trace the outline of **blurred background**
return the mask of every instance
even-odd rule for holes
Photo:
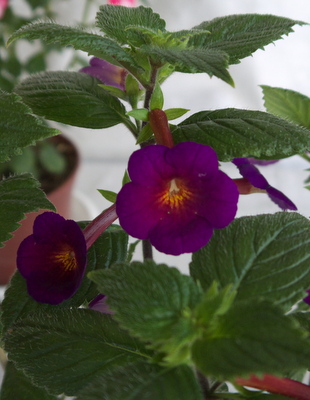
[[[230,72],[235,82],[235,89],[215,77],[211,79],[207,75],[201,74],[192,75],[176,73],[164,83],[165,108],[176,107],[186,108],[192,110],[186,116],[198,111],[230,107],[259,110],[264,110],[260,84],[291,89],[310,96],[310,26],[305,25],[301,27],[296,25],[293,33],[255,53],[238,64],[230,67]],[[130,154],[137,149],[134,139],[124,126],[119,126],[100,131],[65,126],[53,123],[58,128],[77,145],[82,159],[74,188],[74,197],[72,207],[72,218],[77,220],[93,218],[110,204],[98,193],[97,189],[113,190],[117,192],[120,188],[122,179]],[[248,13],[274,14],[310,23],[310,0],[146,0],[137,4],[150,6],[166,20],[168,30],[188,29],[204,21],[229,14]],[[70,25],[81,24],[89,25],[93,23],[98,6],[107,2],[95,0],[86,2],[82,0],[9,0],[10,12],[22,18],[42,18],[46,15],[55,19],[58,23]],[[303,215],[310,217],[310,192],[304,188],[304,180],[310,175],[306,170],[310,165],[298,155],[272,165],[259,168],[271,185],[283,191],[295,204]],[[48,52],[46,69],[51,70],[77,70],[89,60],[85,54],[75,52],[70,49],[61,50],[53,49]],[[280,211],[265,194],[256,194],[240,197],[238,216]],[[38,42],[31,43],[19,39],[16,49],[18,56],[21,60],[27,60],[41,48],[42,44]],[[156,254],[156,261],[163,261],[186,268],[186,264],[190,257],[186,255],[182,259]],[[223,169],[233,178],[240,177],[237,170],[232,164],[224,164]]]

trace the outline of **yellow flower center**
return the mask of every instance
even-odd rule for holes
[[[64,271],[70,271],[74,270],[77,266],[77,260],[76,262],[75,252],[70,248],[66,246],[63,250],[54,254],[54,258],[56,262],[61,264]]]
[[[160,199],[161,202],[169,207],[171,210],[182,207],[187,201],[187,200],[191,199],[193,194],[187,187],[180,179],[172,179],[168,184],[167,189],[162,195]]]

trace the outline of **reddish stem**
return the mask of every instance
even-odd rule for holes
[[[256,375],[251,375],[250,378],[237,378],[235,382],[237,385],[246,386],[254,388],[276,394],[284,395],[285,396],[290,397],[296,400],[310,400],[310,386],[306,385],[294,380],[286,378],[281,378],[266,374],[262,378],[258,378]]]
[[[155,109],[150,111],[149,116],[149,121],[157,143],[171,148],[172,147],[174,146],[173,138],[170,130],[168,120],[166,115],[164,111],[160,109]]]
[[[87,225],[83,231],[86,242],[87,251],[91,246],[97,239],[100,235],[102,233],[117,219],[116,209],[116,205],[114,204],[100,214],[91,222]]]

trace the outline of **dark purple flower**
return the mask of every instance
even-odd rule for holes
[[[304,298],[303,301],[310,305],[310,290],[309,288],[306,292],[308,293],[307,297]]]
[[[215,151],[209,146],[191,142],[182,142],[171,148],[161,145],[150,145],[133,153],[129,161],[128,170],[131,181],[124,185],[117,197],[116,210],[121,226],[131,235],[139,239],[149,239],[153,246],[162,252],[174,255],[196,251],[208,243],[214,230],[226,227],[234,218],[237,210],[238,190],[234,182],[224,173],[218,169],[218,160]]]
[[[297,210],[297,209],[293,202],[285,196],[282,192],[271,186],[263,175],[259,171],[251,162],[248,158],[236,158],[232,161],[238,168],[241,175],[249,181],[253,186],[266,192],[272,201],[278,205],[281,209],[286,210]]]
[[[98,296],[89,303],[89,308],[93,310],[98,311],[105,314],[113,314],[106,302],[107,296],[102,294],[99,294]]]
[[[24,239],[20,245],[17,255],[17,267],[22,276],[26,279],[28,291],[29,295],[39,302],[51,304],[58,304],[72,296],[78,288],[85,272],[87,257],[87,252],[85,239],[82,231],[76,222],[72,220],[67,220],[55,213],[51,212],[45,212],[37,217],[34,223],[33,230],[33,234]]]
[[[95,77],[100,80],[103,84],[116,87],[124,91],[125,91],[125,84],[128,73],[125,69],[118,66],[112,64],[102,59],[96,57],[90,58],[90,66],[84,67],[79,71]]]

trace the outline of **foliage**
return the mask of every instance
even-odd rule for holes
[[[210,202],[210,241],[191,256],[190,275],[183,275],[178,269],[150,260],[149,245],[144,238],[144,261],[134,259],[137,242],[128,246],[128,235],[121,226],[112,225],[120,199],[117,194],[101,188],[100,193],[114,204],[92,221],[80,222],[86,242],[88,261],[81,285],[73,296],[57,305],[36,302],[28,293],[27,283],[18,271],[11,280],[2,305],[2,343],[9,357],[0,399],[23,398],[50,400],[66,395],[81,400],[156,400],[182,400],[225,399],[280,400],[309,398],[309,387],[300,383],[302,396],[295,391],[296,383],[291,377],[301,376],[309,367],[310,347],[309,337],[310,329],[308,312],[304,312],[302,302],[310,285],[309,262],[309,220],[296,213],[281,213],[238,218],[226,227],[221,217],[215,216],[216,198]],[[90,75],[76,71],[37,72],[34,59],[24,67],[33,73],[16,85],[14,79],[7,81],[8,90],[0,92],[1,161],[6,161],[30,144],[59,133],[45,124],[45,119],[86,128],[101,129],[124,124],[142,147],[155,143],[159,146],[189,141],[213,148],[217,154],[207,167],[197,152],[186,156],[202,164],[194,186],[180,181],[183,174],[173,176],[174,152],[170,152],[164,169],[159,159],[150,164],[146,156],[124,176],[123,187],[136,181],[146,185],[147,193],[153,190],[147,174],[152,167],[163,180],[165,174],[171,176],[167,187],[157,180],[158,201],[152,202],[147,215],[141,217],[141,231],[150,222],[155,226],[159,201],[169,205],[167,214],[179,211],[189,225],[198,241],[202,203],[194,211],[197,228],[193,228],[182,201],[196,194],[194,208],[201,200],[194,187],[204,188],[205,179],[213,187],[208,168],[216,169],[219,162],[241,157],[275,160],[310,151],[309,98],[291,91],[263,86],[267,112],[234,109],[204,110],[191,115],[175,125],[169,125],[168,119],[181,118],[189,110],[179,109],[161,110],[164,103],[160,85],[174,72],[207,74],[234,86],[228,67],[293,31],[293,26],[304,22],[268,15],[232,15],[204,22],[188,30],[167,32],[165,21],[148,7],[129,8],[103,4],[97,13],[95,34],[80,26],[70,27],[51,22],[40,22],[23,25],[8,38],[11,47],[20,39],[41,39],[44,44],[72,47],[104,60],[127,71],[124,90],[110,86]],[[37,186],[36,180],[28,175],[15,175],[0,182],[1,243],[9,238],[26,212],[52,207]],[[272,374],[284,384],[264,392],[252,392],[238,385],[238,379],[248,379],[250,388],[253,375],[263,378]],[[168,226],[161,225],[158,232],[169,242],[169,234],[181,241],[184,234],[173,229],[176,218]],[[109,313],[94,311],[93,300],[103,293]],[[136,197],[127,198],[133,213],[142,216]],[[228,393],[225,381],[235,384],[236,393]],[[4,22],[9,23],[12,17],[10,9]],[[223,191],[217,199],[232,195]],[[186,167],[190,164],[180,162],[180,171]],[[44,67],[38,54],[37,64]],[[39,1],[31,1],[35,10]],[[16,77],[22,66],[16,65]]]

